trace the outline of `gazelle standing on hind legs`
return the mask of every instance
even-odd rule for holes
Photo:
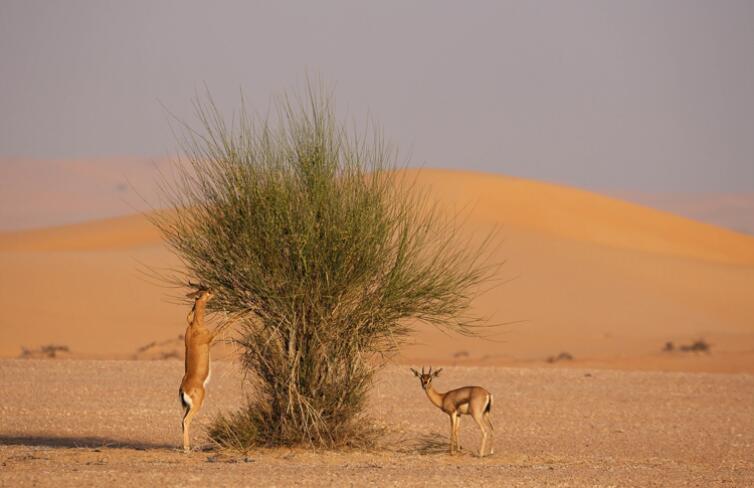
[[[185,373],[179,389],[179,397],[184,410],[182,425],[183,437],[183,448],[186,452],[190,451],[190,443],[189,428],[193,417],[201,408],[205,395],[205,388],[210,378],[210,348],[217,332],[208,330],[204,323],[206,303],[214,296],[205,286],[188,283],[198,289],[186,296],[195,299],[194,306],[187,316],[188,326],[185,333]]]
[[[420,378],[421,385],[430,401],[437,407],[449,415],[451,424],[450,443],[450,455],[460,450],[459,441],[460,416],[466,414],[471,415],[478,425],[482,434],[482,438],[479,450],[479,457],[494,453],[491,436],[493,428],[490,418],[490,414],[493,403],[493,395],[483,388],[478,386],[466,386],[443,393],[437,392],[432,385],[432,379],[440,374],[442,368],[432,372],[432,366],[426,374],[423,367],[421,373],[411,368],[414,375]],[[485,453],[485,445],[489,435],[490,439],[489,452]]]

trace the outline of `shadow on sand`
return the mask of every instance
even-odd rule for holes
[[[404,441],[404,448],[399,449],[398,452],[425,455],[447,454],[449,449],[449,442],[448,437],[435,432],[431,433],[420,435],[416,440]]]
[[[121,448],[139,450],[143,450],[162,449],[177,450],[178,444],[154,443],[94,436],[77,436],[67,437],[63,436],[27,435],[12,436],[0,435],[0,445],[60,447],[75,448]]]

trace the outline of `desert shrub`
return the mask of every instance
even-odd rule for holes
[[[555,356],[549,356],[546,360],[546,362],[550,363],[554,363],[560,361],[569,361],[574,359],[573,355],[567,352],[562,352]]]
[[[64,345],[49,344],[40,347],[37,349],[30,349],[22,346],[21,358],[57,358],[59,353],[69,353],[70,351],[69,347]]]
[[[684,352],[708,352],[709,354],[711,348],[710,344],[703,339],[693,341],[690,345],[681,345],[680,350]]]
[[[408,336],[417,320],[463,334],[475,334],[484,321],[469,314],[469,306],[478,286],[493,276],[496,265],[487,263],[492,234],[476,240],[461,240],[457,219],[443,212],[396,165],[396,153],[376,129],[359,136],[336,121],[330,92],[310,85],[303,96],[279,98],[269,118],[250,117],[244,110],[228,125],[210,100],[196,104],[201,130],[185,127],[182,164],[162,188],[170,211],[156,213],[153,219],[168,244],[184,263],[185,275],[175,277],[178,284],[188,277],[199,279],[216,293],[207,310],[237,316],[235,332],[244,367],[257,392],[238,411],[218,416],[209,435],[222,445],[243,449],[254,446],[299,444],[332,447],[364,442],[370,429],[362,414],[374,373]]]

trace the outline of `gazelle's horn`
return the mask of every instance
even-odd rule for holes
[[[432,367],[430,364],[429,373],[427,374],[431,375],[432,373]]]
[[[422,375],[424,375],[425,374],[424,367],[423,365],[422,367]]]

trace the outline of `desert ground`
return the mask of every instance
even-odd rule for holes
[[[194,428],[194,443],[207,447],[188,454],[180,453],[180,410],[176,396],[176,379],[183,373],[180,361],[37,360],[1,359],[0,378],[4,386],[0,420],[0,486],[84,486],[108,484],[138,486],[292,486],[677,486],[752,486],[754,475],[754,377],[747,374],[633,372],[612,370],[473,367],[448,368],[436,381],[439,390],[474,382],[486,385],[494,394],[495,454],[484,458],[476,457],[479,437],[475,424],[466,416],[461,423],[461,455],[447,455],[448,418],[426,400],[417,380],[405,367],[391,366],[380,375],[369,404],[369,414],[389,431],[383,444],[370,451],[315,451],[299,449],[259,449],[243,454],[216,451],[202,440],[202,428],[217,411],[234,407],[243,395],[243,380],[231,363],[217,362],[206,407]]]
[[[373,450],[337,452],[262,448],[243,455],[216,451],[202,439],[203,429],[215,413],[236,407],[246,392],[231,349],[220,344],[213,354],[216,362],[207,405],[195,424],[194,437],[203,448],[186,455],[178,451],[180,410],[176,396],[182,373],[182,338],[188,305],[176,299],[183,291],[163,288],[155,273],[180,266],[144,215],[136,214],[66,225],[0,232],[0,378],[4,391],[0,409],[0,486],[24,485],[189,484],[248,486],[332,485],[601,486],[752,486],[754,477],[754,237],[582,190],[527,180],[471,172],[422,169],[416,184],[430,189],[441,205],[465,221],[464,231],[477,238],[495,227],[503,240],[491,258],[502,263],[496,286],[478,297],[474,311],[489,318],[484,338],[456,337],[417,324],[415,337],[380,375],[369,406],[371,417],[389,431],[383,444]],[[462,421],[463,456],[447,455],[448,418],[430,404],[406,366],[445,366],[436,386],[440,391],[470,383],[485,386],[495,395],[496,454],[485,459],[475,457],[479,436],[471,419]],[[0,198],[32,201],[19,218],[47,226],[44,205],[15,185]],[[89,209],[113,198],[107,191],[74,199],[52,195],[61,216],[73,209]],[[102,173],[103,188],[120,192],[111,175]],[[708,350],[682,350],[701,340]]]

